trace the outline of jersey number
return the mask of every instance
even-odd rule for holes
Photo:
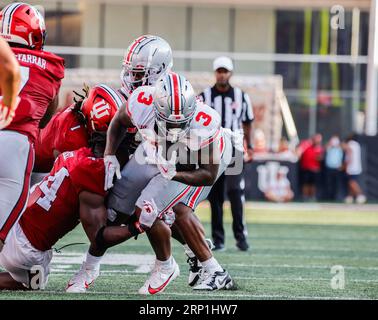
[[[210,115],[203,112],[199,112],[196,117],[195,119],[198,123],[200,120],[200,119],[204,119],[203,125],[206,126],[208,126],[210,123],[212,119],[212,117]]]
[[[30,69],[29,67],[20,66],[21,81],[20,85],[19,94],[25,86],[29,79],[29,75]]]
[[[20,86],[18,93],[19,94],[25,86],[29,79],[29,75],[30,69],[29,67],[20,66],[21,81]],[[1,96],[0,96],[1,99],[3,97]]]
[[[137,99],[138,102],[146,105],[151,105],[153,101],[152,95],[148,95],[150,96],[147,98],[144,96],[145,92],[140,92]]]
[[[50,176],[39,185],[39,187],[43,193],[44,195],[45,196],[41,196],[37,201],[37,204],[47,211],[51,208],[52,202],[56,199],[56,195],[59,189],[65,178],[69,176],[68,170],[66,168],[62,167],[58,172],[56,172],[54,176]]]

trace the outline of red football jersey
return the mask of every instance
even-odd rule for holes
[[[37,138],[39,122],[43,117],[49,105],[58,93],[61,85],[61,81],[64,77],[64,59],[49,52],[19,48],[12,48],[20,65],[21,77],[21,86],[19,94],[21,100],[16,110],[15,117],[11,123],[6,129],[15,131],[28,136],[32,143]]]
[[[104,163],[102,158],[94,158],[92,152],[89,148],[82,148],[76,151],[62,153],[57,159],[49,175],[42,180],[31,192],[26,210],[20,220],[20,224],[24,233],[32,245],[37,249],[43,251],[49,250],[58,240],[73,229],[79,222],[80,211],[79,195],[83,190],[105,196],[104,186],[105,172]]]
[[[40,130],[35,146],[35,165],[34,170],[40,172],[49,172],[53,166],[55,159],[53,152],[55,150],[59,151],[60,153],[77,150],[83,147],[87,147],[89,137],[85,125],[80,122],[70,106],[54,115],[48,124],[44,129]]]

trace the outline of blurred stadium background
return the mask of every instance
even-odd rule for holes
[[[378,158],[367,149],[375,149],[377,130],[377,73],[378,57],[377,42],[376,1],[366,0],[323,0],[314,2],[310,0],[218,0],[140,0],[42,0],[28,2],[37,6],[45,15],[48,33],[46,49],[63,56],[66,60],[67,71],[60,97],[60,106],[67,105],[71,100],[72,89],[80,87],[85,82],[91,84],[104,82],[116,87],[120,85],[119,74],[124,52],[130,42],[139,35],[148,33],[160,35],[170,43],[174,51],[174,69],[187,75],[198,92],[213,83],[212,60],[219,55],[228,55],[236,62],[233,83],[243,88],[250,94],[256,118],[255,125],[264,140],[264,145],[269,153],[278,151],[280,138],[284,136],[288,138],[292,148],[300,141],[320,131],[325,142],[335,133],[343,138],[352,132],[362,135],[364,174],[362,185],[370,200],[378,201]],[[261,190],[251,190],[248,184],[247,199],[263,198]],[[289,166],[289,177],[292,182],[299,174]],[[298,186],[294,184],[293,188],[298,199]],[[10,1],[0,1],[1,8]],[[273,156],[261,160],[278,160]],[[295,159],[285,159],[295,163]]]
[[[289,177],[292,181],[297,178],[297,159],[280,159],[275,156],[281,136],[287,137],[292,147],[317,132],[322,133],[325,141],[334,134],[344,137],[353,131],[358,133],[363,151],[364,180],[363,186],[371,203],[378,200],[377,102],[378,32],[378,6],[375,0],[140,0],[42,0],[28,2],[37,6],[45,15],[48,33],[46,49],[66,58],[67,70],[60,97],[60,106],[71,102],[71,90],[81,88],[83,83],[94,84],[104,82],[116,87],[120,85],[119,75],[124,52],[131,40],[146,33],[162,36],[170,43],[174,52],[174,69],[187,75],[198,92],[213,83],[212,60],[219,55],[227,55],[234,59],[235,71],[232,81],[250,93],[256,118],[255,123],[265,136],[268,156],[257,160],[247,171],[247,199],[261,199],[261,191],[255,190],[259,182],[257,163],[276,162],[289,168]],[[358,206],[309,204],[271,205],[253,202],[247,205],[246,216],[252,250],[249,256],[232,249],[216,255],[235,277],[241,290],[236,293],[213,293],[212,299],[233,298],[316,298],[333,299],[378,298],[377,256],[378,212],[376,204]],[[90,295],[81,298],[115,299],[134,298],[138,287],[144,281],[149,264],[153,261],[146,238],[142,237],[141,241],[132,241],[111,250],[113,256],[104,264],[103,272]],[[55,257],[50,284],[45,293],[12,293],[1,297],[8,298],[51,298],[66,299],[62,291],[64,283],[80,264],[80,259],[73,259],[86,251],[86,244],[66,249],[64,253]],[[194,295],[186,285],[186,266],[183,253],[175,248],[175,255],[184,273],[161,298],[211,298],[207,294]],[[347,277],[345,290],[333,290],[329,284],[332,278],[331,267],[335,265],[343,265]],[[82,231],[77,228],[71,235],[63,238],[58,246],[73,242],[87,242]],[[209,233],[209,210],[206,204],[199,209],[199,214]],[[229,210],[227,210],[227,242],[232,242]],[[0,1],[1,8],[10,1]]]

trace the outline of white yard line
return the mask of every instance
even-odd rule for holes
[[[314,269],[329,269],[334,265],[336,265],[336,263],[331,265],[288,265],[286,264],[282,265],[276,264],[278,265],[272,264],[251,264],[235,263],[231,263],[229,264],[225,263],[224,266],[235,267],[256,268],[293,268]],[[347,266],[343,265],[344,269],[346,270],[350,269],[359,270],[378,270],[378,267],[374,267],[352,266]]]
[[[322,259],[330,259],[335,260],[339,259],[339,260],[343,259],[350,260],[355,260],[362,261],[360,260],[369,261],[367,260],[377,261],[378,257],[358,257],[360,256],[354,257],[337,257],[333,255],[314,255],[308,254],[310,255],[290,254],[272,254],[258,253],[254,253],[250,255],[253,257],[254,256],[268,257],[279,258],[283,257],[286,258],[301,258]]]
[[[299,265],[277,264],[255,264],[235,263],[226,263],[221,264],[228,267],[255,268],[283,268],[314,269],[329,269],[333,266],[337,264],[337,263],[330,265]],[[348,270],[374,270],[374,271],[378,270],[378,267],[351,266],[343,265],[344,269]],[[64,265],[58,264],[52,264],[52,270],[61,271],[66,271]],[[132,271],[122,270],[120,271],[124,272],[133,273]],[[114,270],[103,270],[109,272]],[[181,269],[185,265],[181,265]],[[135,273],[140,273],[139,271]],[[102,264],[105,265],[107,264]]]
[[[332,203],[310,203],[296,202],[286,203],[282,204],[276,203],[253,201],[248,201],[244,203],[247,209],[255,209],[285,211],[321,211],[325,210],[346,211],[352,211],[358,213],[358,211],[378,212],[378,204],[364,204],[360,205],[356,204]],[[202,202],[199,206],[206,208],[210,208],[209,203],[207,202]],[[227,208],[231,207],[229,201],[225,201],[225,207]]]
[[[275,276],[269,277],[256,277],[236,276],[231,277],[235,280],[243,280],[260,281],[264,280],[271,281],[285,281],[308,282],[313,282],[320,281],[329,282],[331,278],[301,278],[303,277],[295,278],[291,278],[273,277]],[[140,273],[130,272],[126,270],[101,270],[100,276],[107,275],[118,275],[122,273],[122,277],[134,277],[137,275],[142,275]],[[365,283],[378,283],[378,278],[377,280],[365,279],[347,279],[346,282]],[[53,268],[51,275],[55,275],[64,276],[68,274],[73,274],[73,271],[55,270]]]
[[[211,297],[211,299],[228,298],[235,298],[276,299],[281,299],[308,300],[312,299],[319,300],[375,300],[371,298],[361,297],[348,297],[319,296],[302,296],[279,294],[247,294],[225,293],[218,291],[205,294],[199,292],[193,293],[175,293],[171,292],[169,293],[163,292],[158,295],[162,296],[166,296],[170,297],[174,296],[179,297],[192,297],[196,299],[205,299]],[[95,294],[105,295],[122,296],[129,295],[142,297],[137,293],[132,292],[124,293],[120,292],[102,291],[96,291],[92,290],[85,293],[87,295],[97,295]],[[51,290],[45,290],[40,292],[42,294],[46,293],[50,294],[69,295],[63,291]]]

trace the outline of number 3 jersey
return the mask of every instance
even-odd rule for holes
[[[56,160],[54,166],[49,175],[33,188],[31,192],[26,210],[20,219],[20,224],[24,233],[32,245],[37,249],[43,251],[49,250],[58,240],[73,229],[79,223],[80,211],[80,207],[79,196],[82,191],[86,191],[98,194],[105,197],[105,192],[103,188],[105,172],[104,163],[102,158],[94,158],[91,149],[87,148],[83,148],[76,151],[63,153]]]
[[[27,136],[32,143],[37,139],[39,122],[43,117],[48,107],[58,93],[61,85],[61,81],[64,77],[64,59],[51,53],[44,51],[31,50],[23,48],[12,48],[13,51],[20,65],[21,79],[21,83],[19,95],[21,99],[16,111],[14,119],[6,129],[16,131]]]
[[[126,106],[126,111],[129,117],[142,136],[143,140],[150,143],[145,143],[144,146],[146,153],[150,155],[151,150],[149,147],[156,144],[155,117],[155,113],[153,109],[153,96],[155,88],[148,86],[143,86],[135,90],[131,95]],[[197,151],[216,140],[220,137],[221,129],[221,120],[219,115],[215,110],[203,103],[197,100],[197,107],[193,118],[190,125],[190,129],[187,134],[180,142],[185,144],[191,151]]]

